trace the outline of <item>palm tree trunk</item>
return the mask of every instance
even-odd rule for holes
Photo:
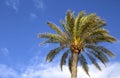
[[[71,78],[77,78],[77,70],[78,58],[78,53],[73,52],[73,58],[72,63],[71,74]]]

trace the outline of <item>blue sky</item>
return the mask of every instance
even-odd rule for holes
[[[55,45],[51,46],[51,45],[38,46],[38,45],[42,40],[38,39],[37,36],[38,33],[47,32],[53,32],[46,24],[47,20],[55,23],[58,25],[60,25],[59,21],[62,19],[63,21],[67,10],[70,9],[70,10],[75,12],[75,15],[81,11],[84,10],[88,13],[95,13],[106,21],[107,23],[106,29],[108,29],[111,35],[115,36],[117,38],[117,42],[113,44],[107,44],[106,46],[112,51],[113,51],[116,56],[115,58],[109,60],[111,61],[106,69],[103,65],[103,71],[104,72],[100,72],[95,69],[92,65],[88,65],[95,70],[90,70],[90,74],[91,74],[93,78],[120,78],[119,74],[120,66],[119,68],[120,62],[120,56],[119,58],[120,52],[120,34],[119,36],[120,30],[119,32],[120,26],[119,20],[120,16],[120,1],[118,0],[108,0],[110,1],[102,0],[75,0],[77,1],[69,0],[0,0],[0,52],[0,78],[60,78],[65,78],[70,77],[70,75],[68,72],[67,66],[63,67],[65,68],[63,72],[61,72],[59,66],[58,67],[59,62],[54,61],[54,62],[49,64],[45,62],[45,56],[50,49],[55,47]],[[84,73],[79,75],[79,77],[86,78],[87,78],[85,74]],[[80,71],[78,72],[83,72],[83,70],[81,70],[81,67],[79,67]],[[97,71],[98,72],[96,75],[92,75]],[[69,75],[67,77],[66,74],[69,74]],[[55,73],[57,74],[52,74]]]

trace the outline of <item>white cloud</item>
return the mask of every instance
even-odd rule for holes
[[[19,4],[20,0],[6,0],[6,2],[5,2],[7,6],[11,7],[16,11],[18,11]]]
[[[34,4],[35,2],[35,7],[38,9],[43,9],[44,7],[44,5],[43,0],[33,0]]]
[[[9,51],[8,48],[1,48],[0,51],[4,56],[8,56],[9,55]]]
[[[6,66],[7,65],[2,65],[1,63],[0,68],[0,78],[19,78],[21,77],[17,74],[18,73],[11,68]]]
[[[64,66],[64,68],[62,72],[59,67],[60,66],[53,64],[55,65],[49,64],[45,64],[42,63],[38,64],[34,64],[26,67],[23,72],[19,73],[11,68],[4,65],[0,65],[0,77],[5,78],[70,78],[70,74],[67,66]],[[114,63],[110,63],[106,69],[103,65],[101,65],[103,70],[101,71],[103,72],[98,71],[93,65],[89,65],[90,69],[90,72],[91,78],[120,78],[120,71],[119,73],[120,67],[120,63],[116,63],[118,62]],[[78,78],[89,78],[82,69],[81,67],[78,67]]]
[[[24,78],[38,78],[36,77],[45,78],[70,78],[70,74],[67,66],[64,66],[64,68],[63,73],[60,69],[59,66],[51,65],[49,66],[45,64],[46,65],[42,64],[43,65],[39,64],[38,66],[32,68],[28,68],[24,74],[26,77]],[[93,65],[89,65],[90,69],[90,72],[91,78],[120,78],[120,72],[118,72],[120,69],[120,63],[112,63],[111,65],[110,63],[106,69],[104,66],[102,66],[103,70],[102,72],[98,71]],[[78,78],[89,78],[82,69],[81,67],[78,67],[78,71],[79,69],[78,74]]]

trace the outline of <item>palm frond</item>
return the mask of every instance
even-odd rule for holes
[[[91,28],[93,28],[93,26],[92,22],[94,22],[93,18],[95,17],[95,14],[89,14],[89,15],[82,17],[80,23],[81,23],[79,29],[80,30],[82,31],[77,32],[81,35],[82,32],[86,32],[84,31],[87,30]]]
[[[103,46],[96,46],[96,48],[100,50],[102,52],[110,56],[110,57],[114,57],[114,54],[109,50]]]
[[[112,43],[116,41],[117,40],[113,37],[109,35],[105,34],[103,35],[100,36],[100,35],[93,38],[93,41],[98,42],[96,41],[107,42]]]
[[[72,61],[73,59],[71,55],[68,60],[68,65],[70,73],[72,72]]]
[[[85,37],[86,35],[87,34],[88,34],[94,30],[95,29],[100,27],[101,26],[105,25],[105,23],[101,18],[100,20],[100,16],[99,18],[96,14],[90,14],[86,16],[84,16],[81,20],[81,24],[79,25],[81,25],[79,30],[82,30],[78,32],[80,33],[78,34],[82,35],[79,37]]]
[[[100,29],[97,29],[88,33],[90,34],[87,36],[91,36],[100,35],[109,34],[109,33],[106,29],[102,28],[98,28]]]
[[[64,21],[61,20],[60,22],[63,29],[64,33],[66,33],[67,36],[70,40],[71,37],[70,32],[69,32],[67,27]]]
[[[67,30],[68,28],[68,31],[72,37],[73,32],[74,22],[75,22],[74,13],[72,11],[71,13],[69,9],[68,11],[65,19]]]
[[[91,45],[86,46],[88,49],[91,49],[89,51],[92,54],[98,59],[106,66],[106,64],[109,61],[107,57],[103,52],[102,53],[100,49],[96,48],[95,46]],[[90,51],[91,50],[91,51]]]
[[[88,71],[89,71],[88,63],[87,62],[84,56],[82,55],[84,54],[80,54],[78,60],[79,60],[81,65],[82,65],[82,67],[87,75],[90,76]]]
[[[102,27],[106,26],[106,24],[105,20],[104,20],[99,17],[98,18],[97,22],[98,20],[97,24],[98,23],[96,27],[92,29],[95,30],[100,28],[104,28]]]
[[[68,31],[66,24],[64,21],[60,20],[60,23],[62,27],[64,32],[67,33]]]
[[[117,40],[113,37],[107,34],[106,34],[102,33],[104,34],[93,35],[91,36],[86,38],[85,41],[86,43],[93,44],[97,44],[101,42],[105,42],[112,43],[116,41]]]
[[[60,35],[64,34],[63,33],[61,29],[59,27],[52,23],[48,22],[47,21],[48,26],[49,26],[54,30]]]
[[[43,45],[49,43],[60,43],[60,41],[59,40],[49,39],[48,40],[41,42],[40,45]]]
[[[41,33],[43,34],[39,34],[38,37],[39,38],[44,38],[49,39],[58,40],[62,42],[63,40],[64,42],[64,38],[61,36],[57,34],[45,33]]]
[[[47,55],[46,60],[47,62],[51,62],[54,58],[63,48],[64,47],[60,47],[56,48],[50,51]]]
[[[81,11],[78,15],[75,20],[75,24],[73,29],[73,33],[74,35],[72,36],[76,37],[77,36],[77,32],[80,30],[78,30],[80,26],[80,22],[81,18],[85,15],[85,11]]]
[[[97,69],[101,71],[101,69],[95,58],[90,54],[88,53],[86,53],[92,63],[94,64]]]
[[[62,70],[62,66],[66,64],[66,58],[67,60],[69,50],[68,50],[65,52],[64,53],[62,56],[60,63],[61,70]]]
[[[106,63],[109,61],[107,57],[105,57],[107,56],[102,53],[92,52],[94,51],[92,51],[91,53],[98,59],[106,66]]]
[[[51,38],[56,39],[60,38],[62,37],[57,34],[47,33],[40,33],[42,34],[38,34],[38,38],[44,38],[53,39]]]

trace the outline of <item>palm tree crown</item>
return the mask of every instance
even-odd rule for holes
[[[61,23],[62,29],[61,29],[56,25],[50,22],[47,22],[48,26],[50,26],[56,33],[57,34],[49,33],[43,33],[38,35],[39,38],[44,38],[48,39],[40,44],[52,43],[56,43],[61,44],[56,48],[54,49],[49,52],[46,58],[46,61],[51,62],[57,54],[64,49],[65,50],[66,50],[63,54],[61,58],[60,65],[62,71],[62,66],[68,63],[69,69],[71,73],[72,71],[72,64],[74,56],[73,54],[76,53],[78,54],[76,60],[77,58],[77,62],[81,62],[80,63],[82,67],[86,73],[88,75],[89,75],[88,68],[89,70],[88,64],[86,58],[89,58],[90,62],[94,64],[97,69],[101,70],[100,66],[99,65],[96,60],[98,59],[101,63],[102,62],[105,66],[108,61],[108,56],[113,57],[114,57],[114,54],[109,50],[103,46],[99,45],[99,43],[105,42],[112,43],[116,41],[116,39],[109,34],[109,33],[104,27],[106,24],[104,20],[99,17],[96,14],[92,13],[87,15],[86,16],[85,11],[81,11],[78,15],[79,16],[75,17],[73,12],[69,11],[67,13],[64,21],[61,21]]]

